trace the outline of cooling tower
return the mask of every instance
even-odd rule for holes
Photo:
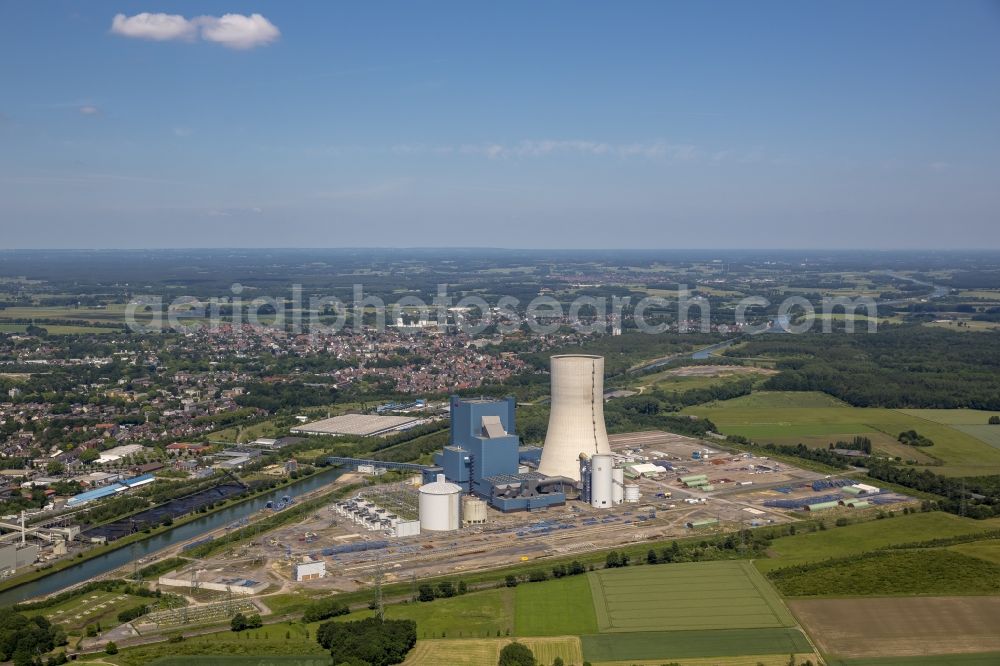
[[[558,355],[551,358],[551,408],[547,431],[538,472],[550,476],[561,476],[580,481],[579,454],[584,453],[590,456],[611,453],[606,431],[603,410],[603,386],[604,358],[600,356],[584,355]]]

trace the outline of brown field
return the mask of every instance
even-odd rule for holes
[[[843,658],[906,656],[1000,651],[1000,597],[926,597],[802,600],[791,600],[786,603],[823,653]]]

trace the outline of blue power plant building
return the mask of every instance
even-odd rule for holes
[[[443,473],[448,481],[461,486],[464,490],[485,500],[492,506],[502,511],[528,510],[563,504],[566,498],[565,489],[574,487],[574,481],[563,477],[547,477],[537,472],[518,473],[520,461],[537,460],[538,450],[521,450],[515,423],[515,401],[513,397],[502,399],[464,399],[452,395],[450,405],[451,428],[449,444],[435,456],[436,467],[424,470],[424,478],[428,483]]]

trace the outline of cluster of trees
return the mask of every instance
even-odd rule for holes
[[[738,348],[727,351],[728,355],[743,357],[766,356],[776,358],[780,373],[769,378],[762,386],[769,390],[824,391],[855,406],[898,408],[964,408],[1000,410],[1000,348],[993,334],[970,334],[917,325],[883,327],[876,333],[757,336]]]
[[[498,662],[498,666],[536,666],[537,664],[534,653],[525,645],[516,641],[504,646],[500,653]],[[561,658],[557,657],[561,663]]]
[[[417,600],[421,602],[427,602],[432,601],[437,598],[448,598],[467,593],[467,584],[463,581],[459,581],[457,586],[450,581],[442,581],[435,586],[427,583],[419,585],[418,591]]]
[[[902,431],[897,438],[900,443],[920,447],[927,447],[932,446],[934,442],[925,436],[921,435],[914,430]]]
[[[10,661],[17,666],[34,666],[37,656],[51,651],[57,646],[67,644],[67,634],[59,627],[50,623],[45,617],[40,615],[29,618],[9,608],[0,609],[0,661]]]
[[[771,534],[753,530],[743,530],[736,533],[729,534],[713,542],[703,541],[698,544],[682,546],[675,541],[658,552],[652,548],[646,553],[645,564],[663,564],[692,561],[700,561],[731,558],[739,556],[763,554],[771,544]]]
[[[1000,514],[1000,475],[970,477],[963,479],[943,476],[927,470],[918,470],[911,467],[896,466],[885,462],[873,462],[869,467],[868,475],[873,478],[907,487],[916,490],[940,496],[944,499],[936,503],[937,507],[947,512],[977,519],[986,519]]]
[[[843,441],[839,440],[835,443],[830,443],[829,449],[846,449],[860,451],[868,455],[872,455],[872,442],[870,438],[858,435],[853,437],[851,441]]]
[[[730,435],[729,440],[742,445],[762,449],[770,453],[777,453],[817,462],[839,469],[848,469],[851,465],[860,464],[856,459],[837,453],[830,449],[814,448],[808,447],[801,443],[794,445],[787,445],[770,443],[763,445],[759,445],[745,437],[736,435]]]
[[[347,606],[331,598],[326,598],[311,603],[307,606],[303,615],[303,622],[310,623],[319,621],[342,615],[348,614],[350,611]]]
[[[259,628],[263,626],[262,617],[257,613],[252,613],[248,615],[241,613],[236,613],[231,620],[231,631],[238,632],[245,630]]]
[[[330,650],[334,664],[354,666],[388,666],[402,662],[417,641],[416,624],[411,620],[382,620],[373,617],[351,622],[326,622],[317,629],[316,636],[318,643],[324,648]]]
[[[148,609],[146,605],[141,605],[128,609],[124,610],[118,613],[117,618],[120,623],[124,623],[129,622],[147,613]]]
[[[619,553],[616,551],[612,551],[607,554],[605,561],[605,569],[617,568],[626,567],[629,565],[631,557],[625,553]]]
[[[242,407],[254,407],[271,412],[286,408],[299,408],[303,407],[328,405],[336,402],[338,394],[337,390],[331,387],[321,386],[307,386],[301,383],[274,383],[260,382],[247,385],[245,394],[237,397],[234,401]]]
[[[505,575],[504,585],[507,587],[515,587],[521,582],[542,582],[549,579],[549,575],[545,570],[540,569],[531,571],[525,575],[519,576],[512,574]],[[569,564],[559,564],[552,567],[551,574],[553,578],[562,578],[562,577],[579,575],[587,572],[588,570],[581,562],[575,560]],[[594,570],[592,564],[589,570]]]

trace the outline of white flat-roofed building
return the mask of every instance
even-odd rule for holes
[[[300,425],[292,428],[291,432],[296,434],[317,435],[341,435],[374,436],[407,429],[423,422],[419,418],[404,416],[389,416],[365,414],[347,414]]]
[[[326,566],[324,561],[308,555],[304,557],[302,562],[294,566],[293,573],[294,580],[300,582],[324,578],[326,574]]]
[[[120,460],[128,456],[144,451],[146,447],[136,444],[129,444],[115,447],[99,453],[100,458],[96,461],[99,465]]]

